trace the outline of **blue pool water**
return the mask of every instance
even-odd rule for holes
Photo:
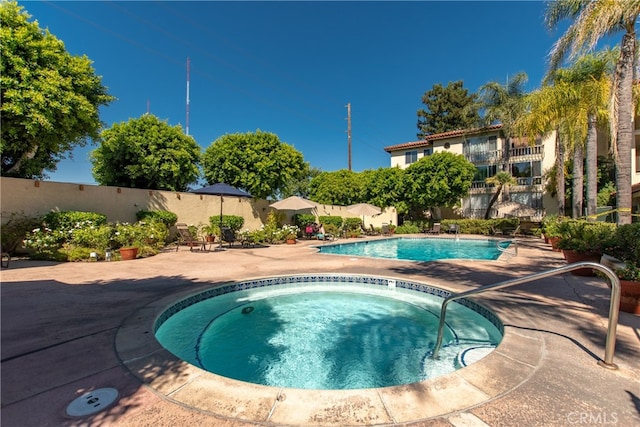
[[[347,243],[318,246],[320,253],[332,254],[417,261],[430,261],[450,259],[497,260],[502,252],[497,247],[495,240],[468,239],[438,238],[391,238],[393,239],[363,240],[353,243]],[[502,249],[509,247],[509,242],[500,242]]]
[[[449,309],[442,350],[437,361],[429,357],[436,340],[441,297],[427,292],[444,292],[436,288],[406,284],[410,288],[419,288],[422,292],[400,288],[393,279],[391,287],[386,278],[376,284],[353,283],[348,276],[330,281],[290,281],[280,279],[284,284],[261,283],[256,287],[241,284],[228,293],[214,297],[202,296],[191,301],[200,300],[191,304],[178,303],[156,328],[156,337],[163,346],[180,358],[204,369],[226,377],[269,386],[310,389],[349,389],[370,388],[412,383],[451,372],[461,367],[458,358],[464,351],[477,346],[494,347],[501,341],[500,323],[495,317],[491,320],[472,309],[460,304],[452,304]]]

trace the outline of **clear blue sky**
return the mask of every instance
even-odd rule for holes
[[[524,70],[529,76],[528,90],[538,87],[546,68],[546,55],[559,34],[548,32],[543,23],[544,5],[543,1],[353,2],[42,2],[21,3],[37,22],[63,41],[71,54],[87,55],[116,101],[101,110],[101,119],[107,127],[150,112],[172,125],[186,125],[186,60],[191,58],[189,134],[205,149],[222,134],[260,130],[276,133],[282,141],[294,146],[311,165],[330,172],[348,167],[346,103],[352,103],[352,167],[354,171],[390,166],[389,157],[382,147],[416,140],[417,110],[422,107],[421,96],[435,84],[459,80],[473,93],[490,80],[505,82],[508,76]],[[62,161],[49,179],[63,182],[94,183],[88,156],[94,145],[74,150],[73,160]]]

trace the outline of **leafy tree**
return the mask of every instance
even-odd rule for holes
[[[320,168],[310,167],[307,174],[301,179],[297,178],[291,179],[287,184],[284,190],[280,194],[281,198],[286,198],[292,196],[297,196],[305,198],[309,198],[310,191],[309,188],[311,180],[323,172]]]
[[[73,56],[66,51],[63,43],[46,30],[41,30],[37,21],[29,22],[30,16],[15,1],[2,1],[0,5],[0,43],[2,50],[0,57],[1,121],[0,153],[2,175],[26,178],[41,178],[45,176],[44,171],[54,171],[58,162],[75,147],[86,145],[88,138],[97,138],[101,125],[99,118],[99,107],[110,103],[114,98],[107,94],[107,90],[101,83],[101,77],[96,75],[87,56]]]
[[[304,160],[303,155],[292,146],[280,141],[276,134],[258,130],[255,132],[228,134],[217,139],[206,149],[203,158],[203,170],[206,181],[210,184],[222,182],[244,189],[251,193],[254,197],[263,198],[273,197],[285,192],[292,180],[303,180],[309,173],[309,166]]]
[[[492,207],[498,199],[503,189],[508,186],[516,184],[517,180],[511,176],[508,172],[500,171],[495,175],[491,177],[486,178],[485,182],[496,186],[496,191],[490,200],[486,211],[484,219],[490,219],[490,215]]]
[[[566,57],[573,58],[594,48],[602,37],[611,35],[619,32],[623,33],[620,49],[613,80],[613,88],[609,107],[611,112],[610,116],[612,143],[616,165],[616,199],[618,210],[618,224],[631,224],[631,148],[634,140],[633,131],[633,120],[634,108],[633,91],[634,69],[636,65],[636,37],[635,24],[640,14],[640,0],[619,1],[603,0],[558,0],[548,3],[546,21],[550,28],[556,28],[561,21],[568,18],[572,22],[561,37],[554,45],[550,54],[550,72],[559,68]]]
[[[469,94],[467,90],[463,88],[463,81],[450,82],[444,87],[438,83],[431,90],[424,93],[422,97],[422,102],[427,108],[417,110],[418,119],[417,126],[419,130],[417,137],[422,139],[429,135],[455,130],[464,129],[474,127],[479,123],[480,119],[478,111],[479,107],[476,94]]]
[[[344,206],[362,202],[363,186],[362,174],[345,169],[333,172],[324,172],[313,178],[310,184],[310,199],[318,203],[325,204],[343,205]]]
[[[186,191],[189,185],[197,180],[199,173],[200,148],[193,138],[184,134],[180,126],[172,126],[153,115],[145,114],[139,118],[116,124],[102,132],[100,146],[91,153],[91,159],[93,166],[93,175],[98,184],[125,187],[180,191]]]
[[[437,152],[432,155],[421,158],[418,162],[411,164],[405,171],[405,185],[407,198],[414,209],[426,210],[435,207],[452,207],[459,203],[462,198],[468,195],[476,170],[475,166],[465,159],[463,155],[455,154],[448,152]]]
[[[405,200],[404,191],[404,170],[398,167],[391,168],[380,168],[376,170],[367,170],[362,172],[363,186],[364,193],[362,199],[363,201],[382,208],[389,206],[394,206],[398,213],[408,213],[408,205]]]

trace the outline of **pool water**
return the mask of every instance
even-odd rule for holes
[[[438,360],[429,358],[436,339],[441,298],[434,295],[403,289],[332,283],[305,283],[294,285],[281,285],[233,292],[200,301],[170,316],[157,328],[156,337],[163,346],[180,358],[211,372],[230,378],[270,386],[309,389],[360,389],[412,383],[449,373],[461,367],[458,356],[466,349],[477,346],[495,347],[501,339],[501,333],[487,318],[462,305],[454,303],[449,308],[442,350]]]
[[[359,241],[355,243],[349,243],[318,246],[320,253],[343,255],[418,261],[430,261],[450,259],[493,260],[498,259],[502,252],[498,249],[496,240],[468,239],[440,238],[394,238],[390,239],[370,240]],[[500,242],[500,246],[503,250],[509,246],[508,241]]]

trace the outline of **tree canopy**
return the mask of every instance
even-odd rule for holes
[[[264,199],[280,195],[292,181],[304,179],[309,173],[309,166],[304,160],[303,155],[292,146],[281,141],[276,134],[258,130],[254,132],[227,134],[217,139],[206,149],[203,158],[203,170],[206,181],[210,184],[222,182],[247,190],[255,197]]]
[[[345,169],[331,172],[324,172],[313,178],[310,184],[310,199],[318,203],[340,205],[344,206],[362,202],[363,185],[362,174]]]
[[[465,129],[477,126],[480,120],[479,112],[479,107],[476,94],[469,94],[467,90],[463,86],[463,81],[450,82],[444,87],[438,83],[432,87],[432,89],[424,93],[422,97],[422,102],[427,108],[417,110],[418,119],[417,126],[419,130],[417,137],[422,139],[429,135],[455,130]]]
[[[93,176],[99,184],[125,187],[180,191],[185,191],[191,183],[195,182],[199,176],[200,147],[193,138],[184,134],[180,126],[172,126],[153,115],[146,114],[139,118],[116,124],[102,132],[100,146],[90,154],[93,165]]]
[[[2,1],[0,5],[0,43],[2,50],[0,57],[1,121],[0,148],[2,175],[26,178],[43,178],[46,171],[55,171],[57,163],[76,146],[84,146],[89,138],[97,138],[101,125],[99,118],[99,107],[110,103],[114,98],[107,94],[107,90],[101,83],[101,77],[96,75],[91,62],[86,56],[73,56],[66,51],[64,44],[47,30],[40,29],[37,21],[29,22],[30,16],[15,1]]]
[[[455,154],[448,152],[437,152],[432,155],[421,158],[418,162],[411,164],[405,171],[405,183],[407,198],[411,204],[412,209],[418,209],[425,210],[436,207],[452,207],[458,204],[462,198],[467,196],[473,180],[476,170],[475,166],[465,159],[463,155]]]

